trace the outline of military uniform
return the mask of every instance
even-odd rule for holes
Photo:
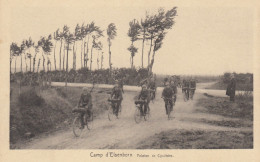
[[[236,82],[234,78],[232,78],[227,88],[226,95],[230,96],[230,101],[234,101],[235,95],[236,86]]]
[[[116,115],[118,115],[119,107],[120,105],[121,107],[121,103],[123,99],[122,95],[122,91],[119,87],[115,87],[112,89],[111,98],[112,99],[117,99],[120,101],[116,102],[112,102],[112,107],[115,108],[114,111]]]
[[[139,100],[145,101],[145,103],[140,104],[141,108],[141,112],[142,114],[146,114],[148,106],[150,99],[150,93],[148,89],[142,89],[138,97],[138,101]],[[144,111],[143,109],[144,106]]]
[[[166,112],[167,115],[167,102],[169,99],[169,102],[172,110],[173,106],[173,102],[172,98],[174,94],[174,92],[172,88],[170,87],[166,87],[163,89],[162,96],[163,97],[164,97],[165,106]]]
[[[86,109],[86,111],[89,117],[91,116],[92,108],[92,98],[90,93],[82,93],[80,99],[78,103],[79,107]],[[85,113],[81,113],[80,116],[81,122],[81,126],[84,127],[84,123],[83,125],[84,122],[83,119],[84,121],[84,117]]]

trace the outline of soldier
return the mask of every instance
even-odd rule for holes
[[[122,99],[123,101],[122,91],[118,84],[118,81],[113,88],[112,91],[112,92],[110,96],[111,99],[114,99],[119,100],[115,103],[113,103],[113,110],[116,116],[118,116],[118,113],[121,107]]]
[[[79,100],[78,105],[78,107],[83,108],[85,109],[88,116],[90,119],[92,112],[92,97],[90,92],[87,87],[83,87],[82,93]],[[84,127],[84,123],[83,118],[85,114],[86,113],[81,113],[80,117],[81,121],[80,119],[81,125],[81,129],[85,128]]]
[[[175,99],[171,99],[175,96],[173,89],[170,87],[170,83],[168,82],[165,83],[165,88],[164,88],[162,93],[162,97],[164,100],[165,104],[166,116],[167,114],[167,104],[169,100],[169,102],[171,107],[171,111],[173,108],[173,104],[174,106],[175,101],[172,101]]]
[[[191,79],[190,82],[190,97],[192,100],[195,93],[196,87],[196,83],[195,79]]]
[[[171,80],[169,85],[172,90],[173,94],[173,103],[175,106],[175,103],[177,99],[177,89],[176,82],[173,80]]]
[[[233,101],[234,103],[235,97],[236,83],[234,74],[231,74],[230,78],[231,76],[231,78],[230,82],[227,88],[226,95],[230,96],[230,101]]]
[[[144,101],[145,102],[140,105],[141,107],[141,113],[142,115],[146,114],[147,110],[148,108],[149,110],[149,103],[150,99],[149,90],[148,90],[146,85],[142,85],[142,89],[139,95],[138,96],[138,100]]]

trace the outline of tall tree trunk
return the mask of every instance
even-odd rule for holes
[[[35,68],[36,60],[36,54],[38,53],[35,53],[33,60],[33,72],[35,72]]]
[[[64,43],[63,56],[63,71],[65,71],[65,53],[66,47],[65,49],[66,44]]]
[[[93,44],[91,48],[91,53],[90,66],[90,72],[92,69],[92,61],[93,63],[92,57],[93,53],[92,55],[93,49]]]
[[[39,72],[40,63],[41,59],[40,58],[38,62],[37,73]]]
[[[73,48],[73,69],[76,70],[76,57],[75,46],[75,42],[77,41],[74,41]],[[67,59],[68,59],[68,58],[67,57]]]
[[[84,56],[83,63],[84,69],[86,66],[86,51],[85,50],[86,46],[85,37],[84,40],[84,53],[83,58]]]
[[[98,50],[97,63],[97,70],[99,70],[99,52]]]
[[[31,56],[30,58],[30,73],[31,71]]]
[[[130,65],[132,69],[132,56],[130,54]]]
[[[59,65],[60,68],[60,72],[61,70],[61,55],[62,43],[62,39],[61,39],[60,52],[60,58],[59,56],[60,63],[60,67]]]
[[[83,61],[82,57],[82,53],[83,49],[82,50],[83,44],[83,40],[82,38],[81,51],[81,69],[83,66],[82,60]]]
[[[133,59],[133,55],[131,55],[132,60],[131,67],[133,70],[133,64],[134,60]]]
[[[55,41],[54,52],[54,66],[56,72],[56,58],[55,54],[57,41]]]
[[[110,49],[111,45],[110,38],[109,40],[109,71],[111,76],[112,65],[111,60],[111,53]]]
[[[45,59],[43,54],[42,52],[43,62],[43,70],[45,73]]]
[[[141,57],[142,61],[141,59],[142,63],[142,69],[144,67],[143,64],[143,57],[144,49],[145,35],[145,31],[143,34],[142,48],[142,59]]]
[[[15,74],[16,72],[16,62],[17,58],[16,56],[15,63]]]
[[[87,66],[88,60],[89,46],[89,34],[88,36],[87,47],[86,60],[86,68]]]
[[[27,62],[27,58],[25,54],[25,59],[26,71],[24,72],[27,72],[27,67],[28,69]]]
[[[22,53],[21,56],[21,62],[20,67],[21,65],[20,70],[22,72],[23,72],[22,67]]]
[[[150,59],[151,49],[153,45],[152,44],[152,39],[153,41],[152,37],[151,35],[150,42],[150,47],[148,55],[148,65],[147,65],[149,69],[150,63]]]
[[[68,56],[69,46],[69,42],[67,45],[67,54],[66,67],[66,80],[65,85],[67,91],[67,89],[68,75]]]
[[[153,53],[151,61],[150,66],[149,72],[152,73],[153,64],[154,64],[155,53],[155,49],[154,49],[153,48]],[[155,48],[155,45],[154,47]]]

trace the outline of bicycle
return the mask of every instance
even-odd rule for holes
[[[77,115],[76,116],[73,121],[73,132],[76,137],[79,137],[81,134],[84,128],[83,126],[83,128],[82,129],[81,122],[81,114],[84,113],[83,121],[84,127],[85,125],[86,125],[88,130],[91,130],[93,127],[93,112],[91,112],[90,117],[88,117],[87,110],[84,108],[80,108],[78,107],[72,110],[73,113]]]
[[[150,89],[150,95],[152,102],[153,102],[156,96],[156,89]]]
[[[110,105],[108,109],[108,117],[109,121],[112,121],[117,118],[118,120],[119,110],[118,111],[117,115],[116,113],[116,108],[118,105],[120,100],[118,99],[108,99],[108,102],[110,102]],[[120,104],[118,108],[120,109]]]
[[[171,116],[171,112],[173,111],[173,107],[172,109],[171,106],[170,102],[172,102],[173,98],[168,98],[162,97],[165,101],[166,99],[167,104],[166,105],[166,111],[168,118],[169,121],[172,117]]]
[[[141,110],[144,105],[146,102],[146,101],[141,100],[137,100],[136,102],[135,100],[136,109],[134,115],[135,122],[137,123],[137,124],[141,122],[142,119],[146,120],[145,121],[149,120],[150,116],[150,110],[149,105],[148,105],[146,113],[142,114]],[[143,106],[141,107],[142,104]]]

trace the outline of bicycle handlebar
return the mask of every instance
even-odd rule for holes
[[[116,102],[121,100],[119,99],[110,99],[109,97],[108,101],[111,102]]]

